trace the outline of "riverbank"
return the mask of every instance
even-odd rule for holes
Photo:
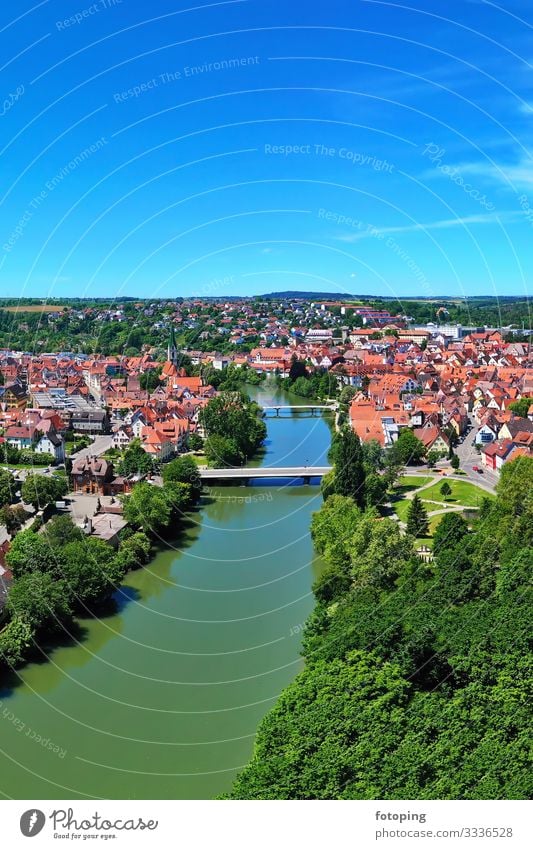
[[[170,546],[162,548],[146,568],[130,574],[115,598],[116,609],[105,618],[80,620],[80,632],[51,652],[49,662],[28,664],[0,692],[0,718],[4,721],[1,767],[10,778],[10,794],[15,798],[212,798],[229,790],[235,776],[250,759],[258,723],[302,667],[300,651],[303,623],[315,605],[310,587],[322,567],[309,538],[310,517],[322,502],[318,487],[261,484],[247,488],[216,485],[202,498],[201,507],[189,514],[179,538]],[[326,418],[299,415],[267,420],[268,433],[263,451],[252,465],[324,464],[332,434]],[[11,721],[2,715],[4,709],[67,752],[62,759],[19,734]],[[295,402],[267,381],[260,387],[245,387],[254,400]]]

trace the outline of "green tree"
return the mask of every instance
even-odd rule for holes
[[[24,509],[21,505],[16,505],[12,507],[6,505],[0,509],[0,524],[5,526],[9,534],[14,534],[26,522],[29,517],[28,513]]]
[[[107,600],[119,586],[124,574],[123,565],[111,546],[98,538],[89,536],[80,541],[71,541],[62,548],[62,570],[64,591],[78,609],[84,610]]]
[[[429,468],[434,468],[436,464],[441,457],[441,452],[435,449],[433,449],[428,452],[427,457],[427,464]]]
[[[14,581],[9,593],[7,603],[7,609],[12,616],[25,621],[36,631],[47,631],[52,632],[61,629],[63,622],[71,618],[72,611],[64,582],[56,579],[51,574],[33,571]]]
[[[413,432],[410,428],[404,428],[401,432],[397,440],[392,447],[391,451],[397,460],[403,465],[415,465],[420,463],[424,458],[426,451],[424,444]]]
[[[207,438],[204,447],[205,454],[209,465],[213,467],[225,467],[240,466],[244,464],[245,456],[239,449],[235,440],[229,437],[214,434]]]
[[[159,367],[148,370],[140,374],[139,380],[141,389],[149,393],[153,393],[161,384],[160,376],[163,367],[159,366]]]
[[[427,535],[429,530],[429,522],[427,512],[424,507],[421,500],[416,493],[410,502],[407,515],[406,532],[415,537],[422,537]]]
[[[153,459],[143,448],[140,439],[133,439],[124,452],[122,459],[118,465],[118,470],[119,474],[127,477],[135,475],[145,475],[153,472]]]
[[[454,470],[458,470],[460,466],[460,460],[456,453],[451,458],[450,464]]]
[[[363,455],[359,437],[351,428],[347,427],[338,434],[334,448],[334,490],[339,495],[350,497],[360,506],[365,505],[365,471],[363,463]]]
[[[458,512],[444,514],[436,528],[433,537],[433,548],[435,555],[447,550],[453,550],[464,538],[468,533],[468,526],[463,516]]]
[[[51,549],[60,548],[70,542],[83,539],[83,532],[77,527],[69,516],[56,516],[44,525],[42,535]]]
[[[53,475],[49,476],[36,474],[30,474],[22,484],[21,491],[22,500],[27,504],[31,504],[36,509],[43,508],[48,504],[57,500],[61,500],[68,490],[68,485],[65,477]]]
[[[165,483],[172,482],[185,483],[190,486],[191,498],[195,503],[200,496],[202,491],[202,482],[197,463],[191,457],[183,456],[175,459],[164,465],[162,473],[163,479]]]
[[[439,490],[444,499],[445,502],[452,493],[452,490],[450,484],[446,481],[444,481],[441,486]]]
[[[201,451],[203,447],[204,442],[201,436],[195,432],[190,433],[188,440],[188,447],[193,451]]]
[[[214,455],[213,444],[208,441],[217,436],[232,441],[236,449],[236,453],[242,454],[245,458],[253,456],[263,441],[266,435],[266,427],[264,423],[259,417],[260,409],[240,392],[223,392],[211,399],[201,412],[200,418],[208,437],[205,448],[206,454]],[[224,455],[234,446],[230,443],[222,453]]]
[[[17,666],[26,658],[33,642],[33,629],[27,619],[16,616],[0,631],[0,658],[6,664],[10,666]]]
[[[16,489],[14,477],[10,472],[4,469],[0,469],[0,508],[10,505],[14,499],[14,494]]]
[[[124,503],[124,516],[133,527],[141,528],[146,534],[156,536],[169,526],[172,513],[171,505],[162,488],[147,483],[141,482],[134,487],[130,495],[126,496]]]
[[[507,406],[507,409],[514,413],[517,417],[527,418],[528,413],[529,409],[533,403],[533,397],[524,397],[517,401],[509,403]]]
[[[533,512],[533,458],[526,456],[522,456],[504,464],[500,472],[500,478],[496,488],[499,498],[499,502],[505,511],[515,516]]]
[[[46,572],[55,573],[58,568],[58,558],[57,554],[48,543],[44,535],[34,533],[31,529],[19,533],[15,536],[6,555],[6,563],[16,579],[20,578],[31,572]]]

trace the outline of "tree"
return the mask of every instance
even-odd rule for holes
[[[294,382],[291,387],[291,392],[302,397],[309,398],[314,395],[314,389],[312,383],[305,377],[302,376],[297,378]]]
[[[528,413],[529,409],[533,403],[533,397],[524,397],[517,401],[512,402],[507,405],[507,409],[514,413],[514,415],[523,418],[527,418]]]
[[[56,516],[44,525],[42,536],[51,548],[59,548],[70,542],[83,539],[83,532],[73,522],[70,516]]]
[[[64,546],[62,553],[63,564],[62,571],[64,588],[73,605],[80,609],[84,610],[107,600],[118,587],[124,575],[123,564],[109,544],[95,537],[87,537],[81,541],[73,541]]]
[[[289,379],[292,383],[301,377],[306,378],[308,373],[307,374],[307,369],[304,361],[298,359],[297,355],[293,354],[291,358],[291,363],[289,371]]]
[[[444,481],[441,486],[439,490],[444,499],[444,501],[452,494],[452,490],[450,484],[446,481]]]
[[[222,437],[227,440],[231,440],[221,452],[223,455],[230,454],[236,455],[241,454],[246,458],[254,455],[266,436],[266,427],[263,421],[259,418],[260,408],[241,392],[223,392],[210,400],[200,413],[200,420],[205,429],[208,437],[205,448],[207,455],[208,449],[212,457],[216,452],[216,443],[213,451],[213,443],[208,444],[212,437]],[[223,449],[222,444],[217,447]]]
[[[500,472],[500,478],[496,488],[498,495],[498,500],[504,510],[515,517],[533,511],[533,458],[526,456],[521,456],[504,464]]]
[[[451,458],[450,462],[452,467],[454,470],[458,470],[460,466],[460,460],[457,454],[454,454]]]
[[[21,491],[22,500],[27,504],[31,504],[36,509],[44,508],[48,504],[57,500],[61,500],[68,490],[67,480],[64,476],[54,475],[49,476],[37,474],[30,474],[22,484]]]
[[[58,567],[58,560],[57,553],[51,547],[43,535],[35,533],[31,530],[25,530],[15,536],[6,555],[6,563],[16,579],[20,578],[28,573],[37,571],[55,573]]]
[[[153,458],[143,449],[140,439],[133,439],[126,449],[122,459],[118,465],[118,470],[119,474],[128,477],[135,475],[142,476],[153,472]]]
[[[239,449],[235,439],[214,434],[207,438],[204,447],[205,454],[209,465],[213,467],[221,467],[242,466],[245,460],[245,455]]]
[[[351,497],[359,506],[363,506],[365,502],[365,493],[364,489],[365,479],[365,472],[363,464],[363,456],[359,437],[350,427],[346,427],[340,433],[335,443],[334,454],[334,463],[335,467],[334,478],[334,490],[339,495]]]
[[[189,434],[188,443],[189,448],[193,451],[201,451],[203,447],[204,442],[201,436],[195,432]]]
[[[154,392],[161,384],[160,376],[162,369],[160,366],[156,368],[150,369],[140,374],[139,380],[141,389],[149,393]]]
[[[26,619],[14,616],[11,620],[0,632],[0,658],[6,664],[10,666],[17,666],[25,659],[32,644],[33,638],[33,630],[30,624]]]
[[[9,506],[13,501],[16,488],[15,484],[15,480],[12,474],[8,471],[4,469],[0,469],[0,507]]]
[[[202,491],[202,482],[197,463],[190,457],[179,457],[164,465],[162,474],[164,483],[174,482],[187,483],[190,487],[191,498],[195,503],[198,499]]]
[[[441,452],[435,449],[431,449],[427,455],[427,464],[429,468],[433,468],[441,457]]]
[[[425,509],[419,496],[415,494],[412,499],[409,506],[407,515],[406,532],[412,536],[417,537],[422,537],[427,535],[429,530],[429,520]]]
[[[126,496],[124,503],[124,517],[135,527],[140,528],[149,535],[157,535],[170,525],[171,506],[162,488],[141,481],[134,487],[130,495]]]
[[[0,524],[5,526],[9,534],[14,534],[28,519],[28,514],[21,505],[16,505],[12,507],[6,505],[0,509]]]
[[[61,628],[64,621],[70,619],[72,611],[64,582],[56,579],[51,574],[35,571],[27,574],[15,581],[8,595],[7,608],[11,615],[26,622],[36,631],[55,631]]]
[[[397,440],[392,447],[391,451],[397,460],[403,465],[419,464],[425,456],[426,450],[424,444],[413,432],[410,428],[404,428],[401,432]]]
[[[340,393],[339,400],[341,404],[349,404],[354,398],[358,391],[355,387],[348,385],[349,386],[344,386]]]

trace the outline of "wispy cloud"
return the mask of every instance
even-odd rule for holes
[[[340,234],[334,237],[338,241],[349,243],[355,242],[367,238],[375,238],[379,235],[412,233],[461,227],[468,227],[472,225],[482,225],[507,223],[520,217],[518,212],[510,211],[509,212],[471,215],[462,217],[443,219],[427,223],[420,223],[409,225],[378,228],[378,227],[359,232]]]
[[[477,163],[463,164],[457,167],[457,173],[479,176],[504,185],[509,189],[520,189],[524,188],[529,189],[533,188],[533,158],[523,156],[521,160],[513,164],[501,164]]]

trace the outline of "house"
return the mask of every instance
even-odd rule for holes
[[[55,432],[51,431],[47,434],[43,434],[34,445],[34,451],[37,453],[47,453],[53,455],[55,463],[63,463],[65,459],[64,443],[62,437],[58,435]]]
[[[170,435],[162,432],[157,426],[152,427],[150,426],[144,426],[141,431],[140,436],[143,449],[156,460],[163,462],[171,458],[174,453],[174,447]]]
[[[110,485],[114,477],[113,470],[113,464],[103,459],[93,456],[86,455],[75,460],[72,467],[71,476],[72,484],[74,492],[83,492],[89,494],[107,495],[110,491]]]
[[[27,426],[11,426],[6,429],[5,434],[5,440],[8,445],[19,450],[26,449],[32,450],[33,442],[34,429]]]
[[[24,408],[27,401],[27,395],[25,390],[19,381],[15,381],[0,387],[0,406],[5,411]]]
[[[511,453],[515,448],[514,443],[509,439],[494,441],[482,448],[481,452],[482,462],[485,467],[491,471],[498,472],[504,463],[509,457]]]
[[[121,425],[114,431],[113,436],[113,447],[122,450],[126,448],[132,440],[131,429],[124,425]]]
[[[89,409],[87,410],[73,410],[71,414],[71,429],[78,433],[99,434],[107,433],[109,426],[109,418],[106,411],[97,409]]]
[[[514,417],[502,425],[498,434],[498,440],[514,440],[518,433],[533,433],[533,421],[520,417]]]

